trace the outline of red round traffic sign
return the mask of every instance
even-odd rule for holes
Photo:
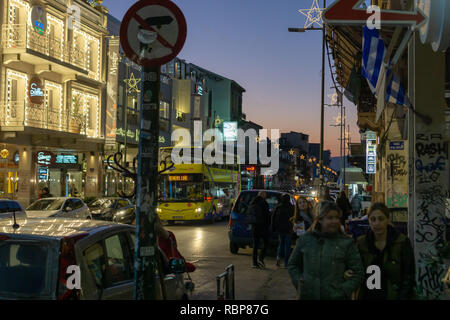
[[[139,65],[146,67],[154,67],[162,65],[174,59],[181,50],[185,42],[187,33],[187,27],[185,18],[181,10],[172,1],[166,0],[140,0],[133,5],[127,12],[124,17],[121,25],[120,34],[120,41],[123,49],[127,57]]]

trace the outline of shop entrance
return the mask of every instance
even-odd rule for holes
[[[18,189],[18,174],[16,169],[0,169],[0,198],[5,198],[14,199],[16,196]]]

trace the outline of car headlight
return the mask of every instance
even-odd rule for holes
[[[195,211],[198,213],[202,211],[202,208],[197,208]]]

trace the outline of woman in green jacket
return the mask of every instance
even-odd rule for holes
[[[361,284],[364,277],[364,272],[359,253],[356,246],[351,238],[342,232],[340,221],[342,213],[339,207],[332,201],[322,201],[318,207],[318,213],[310,229],[298,239],[288,264],[288,270],[293,284],[297,289],[299,299],[306,300],[351,300],[353,292],[357,290]]]
[[[415,276],[415,262],[413,250],[409,239],[404,235],[395,230],[390,224],[389,215],[389,209],[382,203],[374,203],[370,208],[367,214],[370,226],[368,233],[358,238],[357,243],[363,262],[365,268],[372,265],[378,266],[381,274],[380,280],[377,287],[372,274],[367,274],[365,282],[360,291],[359,299],[370,300],[408,300],[414,298]],[[368,289],[367,279],[370,282],[372,289]]]

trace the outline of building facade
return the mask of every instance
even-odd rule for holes
[[[82,0],[59,0],[35,2],[22,0],[1,0],[0,4],[1,12],[0,104],[0,142],[4,151],[0,171],[0,197],[14,197],[25,205],[36,198],[40,188],[48,187],[54,196],[68,195],[95,196],[101,191],[102,175],[101,155],[104,141],[104,112],[102,108],[105,97],[106,74],[105,69],[105,43],[107,16],[107,9],[99,5],[93,6]],[[80,20],[66,12],[72,4],[80,8]]]

